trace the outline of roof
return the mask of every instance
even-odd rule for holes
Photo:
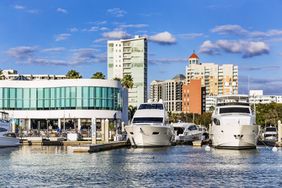
[[[190,59],[191,58],[195,58],[199,59],[199,57],[194,53],[188,58]]]
[[[178,74],[171,79],[175,80],[184,80],[187,78],[182,74]]]

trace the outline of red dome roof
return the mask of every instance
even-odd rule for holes
[[[194,53],[188,58],[190,59],[191,58],[195,58],[199,59],[199,57]]]

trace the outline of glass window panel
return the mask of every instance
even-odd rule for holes
[[[24,88],[23,91],[23,108],[27,109],[30,108],[30,89],[28,88]]]
[[[77,87],[77,94],[76,103],[77,105],[76,106],[77,108],[81,108],[82,106],[82,87]]]
[[[61,88],[55,88],[56,92],[56,108],[60,108],[61,106],[61,102],[60,104],[61,100]]]
[[[102,96],[101,91],[102,90],[101,87],[97,87],[96,89],[95,96],[96,100],[95,101],[95,105],[96,103],[95,107],[100,108],[101,106],[101,94]]]
[[[2,110],[3,106],[3,88],[0,88],[0,107]]]
[[[23,89],[21,88],[17,88],[16,91],[16,107],[17,109],[21,109],[23,106]]]
[[[95,95],[95,88],[93,87],[88,88],[90,89],[89,96],[89,107],[93,109],[95,106],[95,97],[94,99]]]
[[[89,103],[89,87],[83,87],[82,89],[83,93],[82,91],[83,100],[81,101],[83,101],[83,105],[82,105],[84,108],[88,108],[89,106],[88,101]]]
[[[71,103],[71,107],[74,108],[76,107],[76,87],[71,87],[70,95]]]
[[[65,89],[67,88],[63,87],[61,89],[61,103],[60,101],[61,105],[61,108],[65,108],[66,107],[65,102]]]
[[[44,108],[48,108],[46,109],[50,108],[50,88],[44,88]]]
[[[4,88],[4,106],[5,108],[9,108],[9,88]]]
[[[71,104],[70,99],[70,91],[71,93],[70,87],[66,87],[66,94],[65,92],[66,96],[65,94],[66,98],[65,100],[66,102],[65,101],[66,108],[70,108],[70,102]]]

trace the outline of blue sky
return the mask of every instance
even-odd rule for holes
[[[188,56],[195,50],[202,62],[212,62],[220,64],[226,64],[231,63],[239,66],[239,93],[247,93],[247,89],[263,89],[265,94],[282,94],[282,76],[281,71],[282,49],[282,2],[278,0],[238,0],[234,1],[218,0],[199,0],[195,1],[181,0],[145,0],[141,1],[119,0],[105,0],[101,1],[87,0],[32,0],[26,1],[0,0],[0,69],[16,69],[19,73],[48,74],[64,74],[71,69],[78,70],[86,79],[99,70],[107,75],[106,54],[106,41],[138,35],[148,36],[149,42],[148,46],[149,62],[148,70],[149,84],[153,79],[169,79],[180,73],[184,74]]]

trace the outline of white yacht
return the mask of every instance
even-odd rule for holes
[[[209,130],[210,138],[212,142],[212,146],[216,148],[237,149],[249,149],[256,148],[258,133],[258,127],[255,122],[256,120],[255,115],[252,111],[248,101],[248,96],[244,95],[231,95],[227,96],[221,96],[217,98],[217,103],[214,111],[212,115],[212,123]]]
[[[175,141],[178,142],[189,142],[197,140],[201,140],[203,135],[205,132],[205,130],[197,125],[193,123],[178,122],[173,124],[172,125],[174,129],[175,135]]]
[[[11,147],[18,146],[20,145],[19,140],[18,138],[17,140],[15,133],[12,133],[10,130],[10,123],[8,117],[8,113],[4,112],[0,112],[0,147]]]
[[[275,143],[278,139],[278,137],[277,128],[273,126],[268,126],[270,127],[266,127],[264,130],[263,136],[265,141],[275,141]]]
[[[131,123],[129,126],[125,126],[125,129],[130,140],[132,146],[140,147],[161,146],[170,146],[174,139],[174,135],[173,128],[168,122],[168,116],[164,105],[162,101],[158,102],[154,102],[148,101],[150,102],[141,104],[135,113]]]

